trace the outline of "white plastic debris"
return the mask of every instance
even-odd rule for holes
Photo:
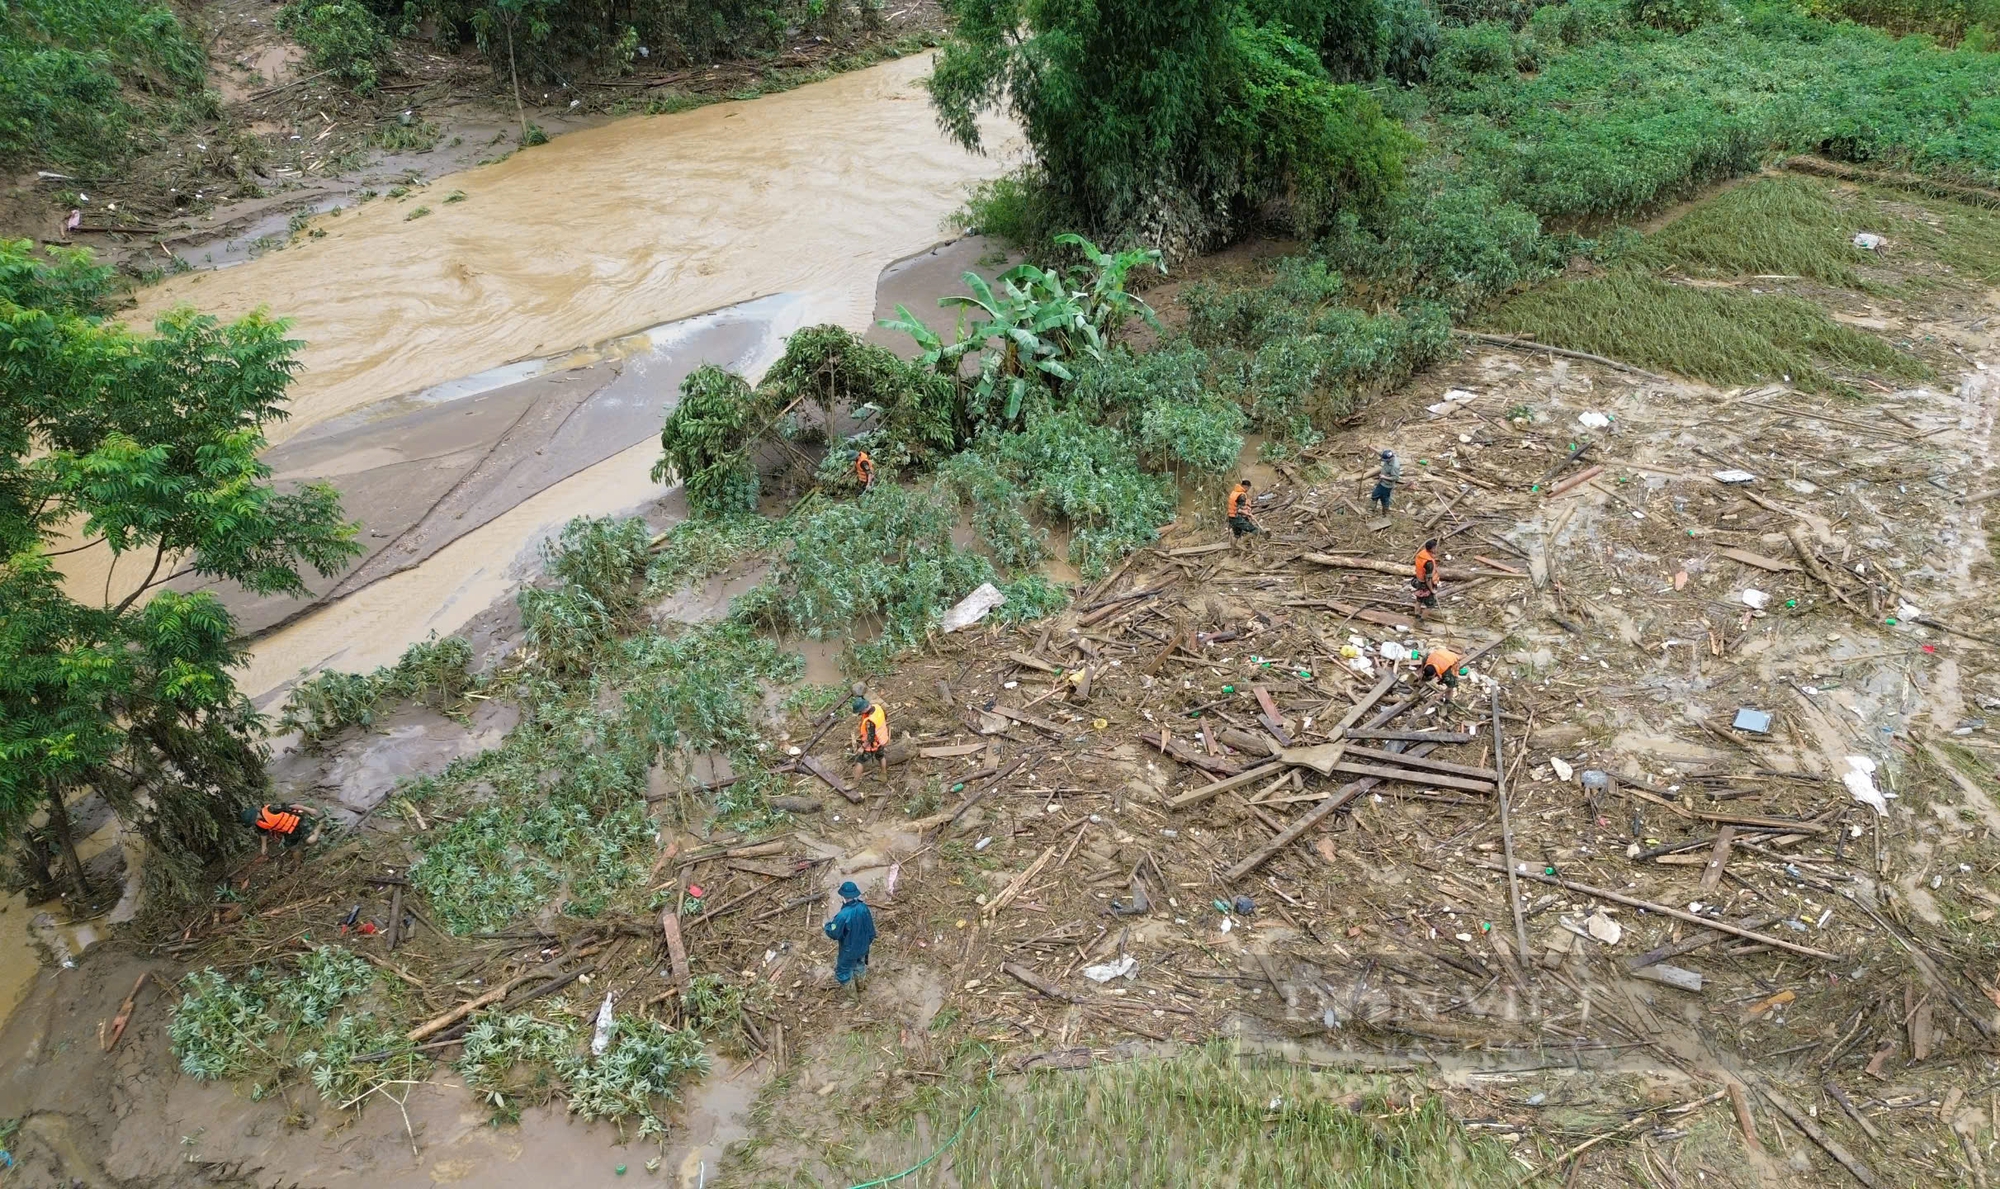
[[[1853,244],[1858,248],[1869,251],[1877,251],[1885,242],[1883,237],[1875,233],[1859,232],[1853,238]]]
[[[1384,659],[1392,661],[1400,661],[1408,658],[1410,650],[1396,641],[1384,641],[1379,646],[1379,654]]]
[[[1572,779],[1573,769],[1571,765],[1561,758],[1552,756],[1549,762],[1559,780],[1566,783]]]
[[[1756,476],[1749,472],[1738,469],[1725,469],[1713,473],[1713,478],[1722,483],[1732,485],[1749,483],[1756,481]]]
[[[1085,977],[1095,982],[1104,983],[1119,977],[1130,978],[1137,964],[1136,959],[1130,955],[1124,955],[1118,961],[1109,963],[1085,967],[1083,973]]]
[[[591,1046],[593,1056],[601,1056],[608,1050],[615,1027],[613,1011],[617,993],[608,991],[597,1014],[596,1024]]]
[[[1846,756],[1850,770],[1841,778],[1854,800],[1871,808],[1880,816],[1887,816],[1886,801],[1872,778],[1877,764],[1867,756]]]
[[[1901,620],[1913,620],[1922,615],[1921,609],[1915,605],[1905,602],[1900,602],[1895,615]]]
[[[1605,414],[1594,411],[1589,411],[1579,415],[1577,421],[1586,428],[1599,429],[1608,427],[1611,423],[1611,419]]]
[[[1762,610],[1767,607],[1770,597],[1769,593],[1753,588],[1743,590],[1739,597],[1744,605],[1756,610]]]
[[[1606,915],[1600,909],[1592,914],[1585,922],[1587,930],[1593,938],[1607,945],[1617,945],[1622,938],[1622,928],[1617,922]]]
[[[942,622],[943,632],[950,633],[977,623],[993,610],[1007,601],[1005,595],[991,583],[984,583],[945,613]]]

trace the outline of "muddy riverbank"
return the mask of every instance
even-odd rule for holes
[[[182,276],[147,292],[129,318],[138,323],[185,302],[226,317],[262,308],[293,317],[304,366],[269,460],[282,479],[334,481],[371,555],[304,602],[227,596],[257,641],[242,687],[258,698],[308,669],[384,664],[430,632],[449,633],[507,595],[535,563],[537,543],[573,516],[628,512],[668,494],[650,479],[652,440],[685,372],[706,361],[755,375],[774,358],[789,330],[826,321],[863,331],[898,302],[929,307],[989,251],[976,240],[945,253],[932,252],[968,184],[1006,168],[1016,142],[1006,127],[990,129],[991,157],[965,154],[937,131],[920,83],[930,67],[928,55],[890,63],[783,94],[668,116],[618,121],[327,219],[327,235],[225,271]],[[77,589],[117,589],[125,580],[102,549],[65,559]]]

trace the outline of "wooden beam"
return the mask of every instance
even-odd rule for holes
[[[1288,767],[1282,762],[1271,762],[1248,769],[1236,775],[1190,791],[1170,799],[1168,803],[1171,808],[1182,809],[1199,804],[1225,792],[1251,784],[1276,774]]]

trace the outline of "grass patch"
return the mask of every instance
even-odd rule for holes
[[[1506,1184],[1520,1172],[1502,1144],[1469,1138],[1436,1099],[1414,1110],[1389,1100],[1387,1083],[1375,1083],[1359,1094],[1346,1082],[1291,1066],[1240,1060],[1218,1045],[1176,1057],[1100,1066],[1081,1074],[1049,1072],[1032,1075],[1021,1093],[990,1096],[955,1148],[960,1183],[1000,1189],[1058,1184],[1070,1187],[1230,1186],[1409,1189]]]
[[[1531,333],[1544,343],[1615,357],[1640,366],[1722,385],[1750,385],[1784,380],[1806,391],[1853,392],[1852,378],[1865,374],[1907,382],[1931,378],[1931,368],[1873,335],[1835,322],[1818,306],[1795,298],[1675,284],[1630,268],[1620,268],[1603,277],[1558,282],[1516,298],[1494,312],[1485,324],[1503,333]]]
[[[1851,199],[1845,200],[1827,185],[1798,178],[1758,179],[1702,202],[1649,238],[1628,260],[1658,270],[1673,269],[1693,276],[1728,277],[1775,275],[1803,277],[1851,289],[1867,287],[1855,267],[1866,257],[1851,241],[1864,222]]]

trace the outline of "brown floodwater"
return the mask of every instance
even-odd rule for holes
[[[383,576],[309,606],[246,608],[246,627],[275,626],[255,639],[240,687],[253,698],[268,695],[310,668],[370,669],[432,631],[446,635],[510,593],[532,566],[535,544],[574,516],[629,512],[666,494],[647,476],[658,449],[648,440],[679,376],[695,362],[716,361],[754,374],[769,363],[787,330],[824,321],[867,330],[886,268],[938,244],[970,184],[1008,169],[1019,149],[1013,128],[997,122],[985,130],[990,155],[967,154],[939,133],[922,86],[931,58],[921,54],[774,96],[668,116],[635,118],[565,135],[544,146],[319,220],[327,233],[230,269],[179,276],[143,293],[129,320],[141,324],[182,303],[229,318],[260,308],[291,318],[303,369],[291,389],[291,420],[272,428],[274,445],[340,433],[345,450],[316,473],[277,468],[289,478],[330,477],[352,508],[395,505],[413,469],[508,460],[468,422],[464,442],[440,441],[436,417],[423,422],[428,454],[402,451],[415,405],[444,412],[473,395],[593,368],[604,395],[570,426],[558,461],[538,443],[511,447],[538,463],[483,477],[496,491],[473,515],[452,507],[407,533],[400,518],[369,540],[397,539],[413,556],[376,562]],[[623,368],[636,375],[672,324],[732,307],[753,323],[762,299],[779,299],[759,338],[735,334],[726,350],[697,337],[652,386],[611,383]],[[73,590],[89,597],[130,588],[145,568],[94,549],[64,559]],[[392,509],[415,522],[435,508],[425,498]],[[363,424],[381,417],[383,432],[371,441]],[[634,434],[631,401],[650,425]],[[605,428],[578,436],[595,416]]]

